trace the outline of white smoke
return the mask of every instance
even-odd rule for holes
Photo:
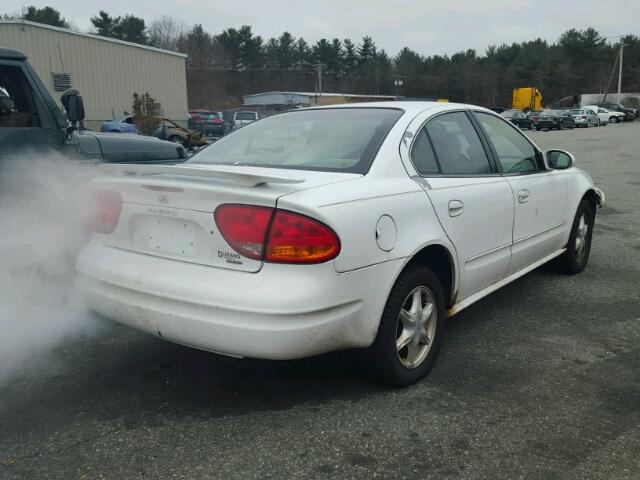
[[[2,220],[0,235],[0,382],[16,374],[43,368],[53,347],[66,340],[97,334],[104,326],[104,322],[86,311],[74,289],[74,264],[77,253],[88,238],[84,214],[81,210],[81,196],[85,183],[97,174],[93,164],[66,159],[57,153],[45,154],[40,153],[2,160],[0,164],[0,216]]]

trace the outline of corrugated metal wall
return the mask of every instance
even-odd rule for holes
[[[121,117],[124,111],[132,112],[132,92],[142,93],[147,92],[161,105],[161,115],[185,125],[188,112],[185,57],[89,36],[23,23],[0,22],[0,47],[16,49],[27,55],[31,64],[58,103],[62,92],[56,92],[53,88],[52,72],[66,72],[71,74],[73,88],[78,89],[84,98],[87,128],[98,129],[103,121]]]

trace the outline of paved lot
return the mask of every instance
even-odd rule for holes
[[[599,211],[590,266],[582,275],[567,278],[543,267],[476,304],[448,322],[447,337],[436,368],[426,380],[410,388],[392,391],[362,378],[351,356],[343,353],[301,361],[280,363],[224,358],[172,344],[117,326],[96,339],[59,345],[47,367],[0,384],[0,478],[225,478],[335,478],[638,479],[640,473],[640,128],[640,123],[584,130],[530,133],[541,146],[570,149],[607,194],[608,206]]]

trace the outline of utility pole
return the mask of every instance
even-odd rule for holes
[[[403,87],[404,83],[405,76],[397,76],[394,80],[394,84],[396,93],[396,97],[399,97],[400,93],[400,87]]]
[[[320,63],[317,64],[318,82],[318,93],[321,98],[322,95],[322,71],[323,65]]]
[[[625,45],[624,43],[624,39],[622,36],[620,40],[619,62],[619,67],[618,88],[618,94],[622,93],[621,90],[622,80],[623,58],[623,50]]]

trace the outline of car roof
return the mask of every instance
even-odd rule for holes
[[[445,102],[415,101],[382,101],[378,102],[368,102],[344,104],[311,107],[307,109],[327,109],[338,108],[342,109],[355,108],[374,108],[399,109],[403,110],[407,113],[416,115],[426,110],[438,108],[444,110],[474,109],[489,113],[498,116],[500,115],[484,107],[469,104]]]
[[[16,50],[12,49],[4,48],[0,48],[0,58],[6,59],[17,60],[26,60],[28,57],[24,54]]]

